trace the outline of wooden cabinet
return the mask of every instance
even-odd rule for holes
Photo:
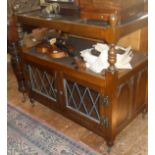
[[[146,54],[135,51],[133,52],[134,56],[131,62],[133,69],[129,70],[125,69],[121,70],[116,68],[115,64],[117,60],[115,48],[116,45],[121,38],[146,26],[147,26],[147,13],[143,12],[140,17],[136,16],[122,21],[119,24],[117,15],[112,14],[109,21],[104,20],[84,19],[80,17],[80,14],[76,16],[70,16],[62,15],[58,18],[54,17],[50,19],[40,16],[40,10],[23,14],[16,14],[20,42],[19,47],[19,52],[23,62],[23,71],[26,79],[27,91],[31,100],[36,100],[84,126],[89,129],[105,138],[108,146],[112,146],[114,142],[116,135],[127,125],[141,112],[147,107],[147,58]],[[73,59],[70,57],[58,59],[53,59],[44,54],[38,53],[36,47],[30,48],[24,48],[22,45],[22,26],[23,24],[38,27],[46,27],[58,30],[70,34],[69,39],[76,48],[78,53],[81,49],[89,48],[98,41],[104,41],[109,44],[110,47],[107,60],[109,63],[109,67],[100,74],[96,74],[88,69],[83,70],[79,68],[78,70],[73,64]],[[80,0],[79,5],[84,4],[84,2]]]
[[[141,112],[146,108],[147,104],[147,57],[143,54],[134,51],[134,56],[132,62],[133,70],[118,70],[113,74],[110,72],[105,70],[103,75],[94,73],[88,69],[84,70],[80,70],[74,67],[72,64],[73,59],[69,57],[56,60],[48,57],[48,55],[38,53],[35,47],[31,50],[25,50],[22,54],[22,58],[24,66],[27,87],[30,99],[36,100],[60,113],[82,125],[105,138],[109,146],[113,145],[114,140],[116,135],[132,120]],[[75,43],[85,42],[85,39],[73,38]],[[80,44],[75,45],[79,46]]]

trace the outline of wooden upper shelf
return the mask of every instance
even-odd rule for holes
[[[106,41],[108,43],[113,43],[117,42],[120,38],[128,34],[146,26],[147,26],[147,24],[148,18],[147,13],[140,13],[133,17],[131,17],[115,24],[115,21],[113,24],[113,20],[110,25],[109,22],[104,20],[100,20],[84,19],[79,17],[81,16],[70,16],[60,15],[58,18],[57,16],[52,18],[44,18],[41,14],[41,10],[40,10],[28,13],[18,14],[16,16],[17,22],[28,25],[40,27],[48,27],[48,28],[60,30],[65,32],[68,33],[80,36],[92,38]]]

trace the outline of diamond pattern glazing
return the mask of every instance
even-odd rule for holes
[[[57,94],[57,90],[55,86],[56,73],[55,75],[55,73],[51,74],[53,73],[49,73],[45,70],[42,70],[34,66],[29,65],[28,67],[29,71],[31,85],[32,87],[31,89],[36,92],[42,95],[55,101],[56,101]]]
[[[65,80],[64,82],[64,86],[66,90],[66,103],[67,107],[72,109],[87,117],[96,121],[99,121],[100,119],[99,110],[98,112],[98,107],[99,103],[100,95],[99,93],[87,87],[85,87],[75,82],[69,81],[70,80]]]

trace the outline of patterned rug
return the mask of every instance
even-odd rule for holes
[[[10,105],[8,105],[8,127],[7,131],[8,149],[7,154],[10,155],[100,155],[94,151],[83,144],[82,143],[78,143],[71,139],[67,137],[61,133],[50,127],[50,128],[46,125],[29,115],[24,113],[24,112]]]

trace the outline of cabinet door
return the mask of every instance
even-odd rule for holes
[[[93,130],[95,132],[100,134],[101,136],[104,132],[104,126],[101,122],[102,118],[102,114],[101,108],[102,110],[101,97],[101,88],[97,86],[93,85],[87,81],[84,81],[75,77],[71,75],[66,75],[64,74],[63,78],[64,98],[64,108],[63,110],[65,115],[70,118],[89,129]],[[95,129],[98,128],[98,130]]]
[[[57,92],[58,88],[57,79],[57,72],[54,70],[48,70],[48,69],[43,67],[40,65],[34,63],[28,62],[27,64],[26,62],[27,72],[27,80],[29,91],[29,93],[30,97],[35,99],[36,100],[41,102],[42,103],[51,107],[58,107],[58,96]]]

